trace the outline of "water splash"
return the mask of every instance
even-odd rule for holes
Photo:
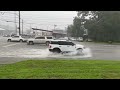
[[[3,55],[0,55],[1,56],[14,57],[29,58],[85,58],[92,57],[92,54],[90,48],[87,48],[83,50],[83,54],[77,54],[77,51],[75,52],[68,53],[64,54],[56,54],[51,52],[50,53],[48,49],[22,49],[10,52],[4,53],[0,53]]]

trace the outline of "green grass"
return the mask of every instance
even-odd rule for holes
[[[120,79],[120,61],[115,61],[97,60],[29,60],[27,61],[23,61],[12,64],[0,65],[0,79]]]

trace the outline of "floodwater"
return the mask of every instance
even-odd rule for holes
[[[3,56],[7,57],[5,56],[10,57],[14,57],[29,58],[85,58],[92,57],[92,53],[90,49],[91,48],[87,48],[83,50],[83,54],[77,54],[77,52],[75,52],[64,54],[56,54],[51,52],[50,53],[48,49],[29,49],[25,48],[27,49],[21,49],[10,52],[10,51],[6,53],[2,53],[4,54],[0,53],[3,54],[0,56],[5,57]]]

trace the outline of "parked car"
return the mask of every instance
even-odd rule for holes
[[[78,41],[83,42],[83,38],[82,37],[78,37],[77,40]]]
[[[54,39],[53,38],[52,36],[38,36],[34,38],[32,38],[27,40],[27,44],[29,45],[38,44],[44,44],[49,45],[50,41]]]
[[[76,41],[77,40],[73,37],[68,38],[72,41]]]
[[[21,36],[12,36],[7,39],[8,42],[15,41],[23,42],[28,41],[26,39]]]
[[[89,42],[90,42],[94,41],[91,39],[86,40]]]
[[[59,38],[59,40],[69,40],[69,38],[67,37],[63,37]]]
[[[3,37],[10,37],[10,35],[3,35]]]
[[[63,53],[76,52],[76,51],[80,53],[83,53],[81,52],[85,49],[84,45],[76,44],[72,43],[74,42],[63,40],[64,41],[60,40],[52,40],[49,45],[49,51],[55,53]]]

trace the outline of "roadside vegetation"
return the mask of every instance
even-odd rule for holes
[[[77,11],[77,15],[78,16],[74,17],[73,24],[69,25],[67,28],[68,35],[74,37],[83,37],[84,40],[88,39],[88,38],[93,40],[95,42],[107,42],[111,44],[111,43],[116,42],[120,42],[120,34],[119,36],[120,30],[119,31],[120,27],[120,11]]]
[[[0,79],[120,79],[120,61],[116,61],[98,60],[26,60],[28,61],[23,61],[12,64],[1,64],[0,67]]]

